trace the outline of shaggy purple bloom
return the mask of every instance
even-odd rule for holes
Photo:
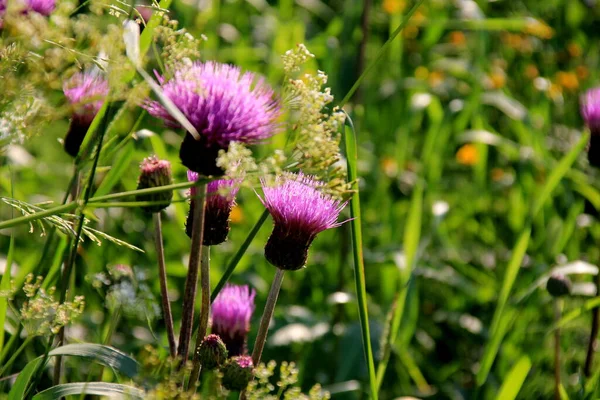
[[[206,175],[222,175],[223,171],[214,163],[220,149],[228,149],[229,144],[234,141],[249,144],[255,144],[277,133],[279,126],[277,122],[281,112],[272,89],[264,80],[249,72],[243,73],[238,67],[212,62],[192,64],[176,71],[171,79],[167,81],[159,75],[159,79],[164,95],[174,103],[196,129],[202,138],[197,142],[189,133],[185,136],[180,152],[183,164],[193,171]],[[168,126],[179,127],[178,123],[160,103],[155,101],[147,101],[144,106],[151,115],[164,120]]]
[[[78,154],[81,145],[92,121],[102,106],[109,89],[107,80],[100,75],[88,72],[81,72],[75,74],[63,84],[63,91],[67,99],[73,106],[74,110],[69,131],[65,137],[64,146],[67,153],[74,157]]]
[[[277,177],[273,187],[262,180],[264,196],[261,200],[270,213],[274,221],[274,229],[265,248],[265,256],[270,263],[281,269],[288,270],[296,270],[301,268],[305,265],[309,248],[316,235],[324,230],[340,226],[337,220],[346,203],[334,199],[318,190],[324,184],[312,177],[300,173],[295,176],[290,174]]]
[[[600,134],[600,87],[586,91],[586,94],[581,97],[580,104],[580,108],[581,114],[586,124],[590,129],[593,134]]]
[[[205,209],[203,243],[206,246],[222,244],[226,239],[230,229],[229,219],[232,208],[235,204],[235,197],[239,189],[239,180],[215,180],[208,183],[207,188],[207,195]],[[192,225],[195,202],[196,188],[192,187],[190,191],[192,198],[190,204],[190,209],[186,223],[186,233],[191,239],[192,233]],[[187,174],[189,181],[197,181],[199,174],[189,170]]]
[[[7,4],[7,0],[0,0],[0,29],[4,28],[3,27],[4,21],[4,15],[6,12]]]
[[[250,320],[255,309],[254,300],[256,294],[254,290],[245,285],[242,286],[227,284],[218,295],[212,305],[212,333],[217,334],[225,344],[230,356],[243,355],[246,350],[246,341],[247,335],[250,329]]]
[[[587,149],[589,163],[596,167],[600,167],[600,87],[598,87],[587,91],[580,99],[580,111],[585,123],[590,130],[591,134],[590,142]]]
[[[49,16],[53,12],[55,8],[55,0],[26,0],[26,3],[29,9],[45,16]]]

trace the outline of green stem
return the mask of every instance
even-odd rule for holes
[[[19,336],[22,330],[22,324],[19,324],[19,325],[16,331],[11,337],[3,348],[1,353],[0,354],[0,365],[3,365],[4,360]]]
[[[199,328],[197,332],[195,349],[193,359],[193,367],[189,382],[189,388],[195,392],[195,383],[199,380],[201,368],[199,353],[200,346],[207,332],[210,310],[210,246],[203,246],[201,261],[201,290],[202,298]]]
[[[173,323],[171,308],[168,296],[167,278],[162,233],[161,214],[159,212],[153,214],[155,233],[155,243],[157,254],[157,258],[159,266],[159,277],[161,293],[161,300],[163,312],[163,316],[167,332],[170,354],[173,359],[176,355],[176,346]]]
[[[267,336],[269,325],[274,312],[274,309],[278,298],[284,275],[284,271],[276,267],[276,273],[270,289],[261,320],[252,354],[253,363],[256,367],[260,362]]]
[[[592,374],[594,354],[596,350],[597,342],[596,344],[600,325],[600,308],[596,307],[592,311],[592,318],[590,334],[587,351],[586,358],[584,366],[584,375],[589,378]],[[600,273],[597,273],[594,278],[595,283],[596,287],[596,296],[600,295]]]
[[[71,211],[77,208],[81,203],[77,201],[78,202],[73,202],[63,205],[51,208],[47,210],[31,214],[24,216],[11,219],[0,223],[0,230],[12,227],[18,225],[27,223],[43,218],[54,215]]]
[[[97,203],[109,200],[119,199],[125,197],[141,195],[159,193],[167,191],[171,191],[179,189],[187,189],[195,186],[198,181],[194,182],[184,182],[165,186],[161,186],[152,188],[142,189],[117,193],[111,194],[95,197],[89,198],[89,203]],[[203,179],[202,178],[201,182],[205,183],[209,180]]]
[[[192,332],[193,326],[193,317],[196,297],[198,276],[202,249],[205,204],[206,196],[206,183],[200,183],[197,187],[197,193],[194,200],[195,204],[192,223],[192,242],[187,275],[185,284],[182,311],[180,334],[178,350],[178,355],[181,356],[184,362],[187,360]]]
[[[215,299],[227,282],[243,256],[258,232],[269,215],[269,211],[265,209],[261,215],[259,219],[255,224],[243,243],[228,264],[226,269],[223,275],[213,291],[211,297],[211,302],[214,302]]]

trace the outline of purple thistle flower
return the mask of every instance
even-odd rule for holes
[[[102,106],[109,89],[107,80],[100,75],[89,72],[80,72],[75,74],[63,84],[63,91],[68,101],[74,108],[70,127],[64,142],[64,146],[67,153],[74,157],[78,154],[81,145],[92,121]]]
[[[4,28],[3,27],[4,21],[4,15],[6,12],[7,4],[7,0],[0,0],[0,29]]]
[[[221,244],[225,241],[230,230],[229,219],[232,208],[235,204],[235,197],[239,189],[239,180],[215,180],[208,183],[207,188],[207,195],[205,207],[203,241],[203,245],[208,246]],[[186,233],[191,239],[192,231],[192,222],[195,203],[196,188],[192,187],[190,191],[192,198],[190,202],[190,209],[186,223]],[[189,181],[196,181],[199,176],[198,172],[188,171],[187,175]]]
[[[36,12],[45,16],[49,16],[53,12],[55,8],[55,0],[26,0],[27,5],[28,9]]]
[[[590,130],[591,134],[590,142],[588,148],[588,159],[591,165],[598,167],[600,167],[600,88],[595,88],[587,91],[580,99],[580,111],[585,123]]]
[[[212,333],[217,334],[222,339],[226,346],[230,356],[243,355],[246,350],[246,341],[247,335],[250,329],[250,320],[255,309],[254,300],[256,293],[254,289],[250,289],[247,285],[237,285],[227,284],[217,296],[212,305]]]
[[[305,265],[309,248],[316,235],[324,230],[340,226],[342,223],[337,222],[341,210],[345,207],[346,203],[334,199],[318,190],[325,184],[309,176],[300,173],[278,176],[274,186],[267,184],[265,180],[261,180],[264,196],[261,200],[270,213],[274,221],[274,229],[265,248],[265,256],[270,263],[283,270],[296,270],[301,268]]]
[[[180,155],[183,165],[196,172],[206,175],[222,175],[223,171],[214,164],[220,149],[227,150],[231,142],[241,142],[247,144],[256,144],[278,132],[279,126],[277,122],[281,112],[273,91],[263,78],[257,78],[255,74],[248,72],[244,73],[236,66],[210,62],[202,63],[198,62],[175,71],[173,78],[167,81],[162,77],[158,76],[164,95],[174,103],[201,135],[201,140],[197,141],[187,132],[180,150]],[[155,101],[147,101],[144,106],[150,114],[163,120],[168,126],[179,127],[178,123],[160,103]]]

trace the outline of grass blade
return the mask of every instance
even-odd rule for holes
[[[531,361],[528,356],[522,356],[516,364],[507,375],[496,397],[497,400],[514,400],[517,396],[532,366]]]
[[[98,363],[115,369],[131,378],[137,375],[139,366],[135,360],[124,353],[112,347],[104,345],[89,343],[71,344],[59,347],[50,351],[48,356],[73,356],[89,358]]]
[[[145,393],[141,390],[131,386],[119,384],[102,382],[77,382],[57,385],[43,391],[34,396],[32,400],[58,400],[66,396],[80,394],[104,396],[116,399],[145,399]]]
[[[357,152],[356,135],[351,119],[347,116],[347,124],[345,128],[344,141],[347,160],[348,176],[348,180],[353,183],[354,194],[350,201],[350,210],[352,219],[349,223],[351,224],[352,245],[354,262],[355,280],[362,338],[369,377],[370,396],[372,400],[377,400],[378,396],[374,361],[371,340],[368,315],[367,296],[365,278],[365,269],[363,255],[363,244],[361,228],[360,198],[359,196],[357,167],[358,159]]]

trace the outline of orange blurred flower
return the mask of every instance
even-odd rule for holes
[[[479,160],[479,156],[478,151],[475,145],[468,143],[459,148],[456,154],[456,158],[457,162],[463,165],[471,166],[477,164]]]
[[[449,39],[450,43],[456,46],[462,46],[466,44],[466,38],[465,34],[461,31],[451,31],[449,35]]]
[[[580,46],[576,43],[574,42],[572,42],[567,46],[567,50],[570,56],[574,58],[581,56],[582,52],[582,50]]]
[[[539,72],[538,68],[534,65],[532,64],[530,64],[526,66],[525,71],[525,75],[528,79],[532,80],[537,77],[539,76]]]
[[[391,15],[396,14],[402,13],[404,10],[406,6],[406,1],[404,0],[384,0],[383,3],[382,7],[385,12]]]
[[[444,82],[445,76],[443,72],[441,71],[433,71],[429,74],[428,79],[428,81],[431,86],[434,87],[438,86]]]
[[[589,76],[589,71],[587,67],[583,65],[579,65],[581,66],[577,66],[575,71],[577,76],[580,80],[584,80],[588,78]]]
[[[494,89],[499,89],[505,86],[506,82],[506,76],[503,72],[499,71],[494,71],[496,72],[493,72],[488,76],[491,88]]]
[[[236,204],[232,209],[230,215],[230,222],[234,224],[242,223],[245,219],[242,209]]]
[[[391,178],[396,176],[398,172],[398,165],[396,161],[396,160],[391,157],[383,157],[380,162],[380,166],[385,175]]]
[[[579,87],[579,81],[576,74],[572,72],[559,71],[556,75],[556,80],[558,85],[565,89],[569,91],[576,91]]]

